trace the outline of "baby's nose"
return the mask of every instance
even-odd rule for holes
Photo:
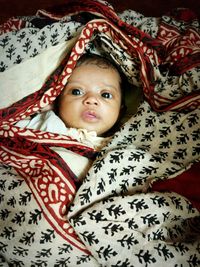
[[[98,105],[98,101],[96,97],[92,94],[91,94],[89,95],[88,95],[85,97],[84,104],[89,105]]]

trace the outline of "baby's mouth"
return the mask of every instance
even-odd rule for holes
[[[82,114],[83,119],[87,121],[95,121],[99,119],[99,117],[96,113],[96,112],[88,110],[86,112],[85,110]]]

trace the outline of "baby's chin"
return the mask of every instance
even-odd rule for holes
[[[69,125],[70,124],[66,125],[68,124],[65,125],[69,128],[84,129],[89,132],[94,132],[98,135],[96,136],[104,136],[104,135],[110,128],[108,130],[108,127],[102,127],[102,125],[98,125],[94,123],[86,123],[82,122],[84,123],[72,123]]]
[[[89,132],[96,132],[97,136],[103,136],[104,134],[107,130],[106,128],[106,130],[102,128],[93,126],[94,125],[90,125],[87,127],[84,128]]]
[[[82,127],[82,129],[84,129],[88,131],[89,132],[94,132],[98,135],[96,136],[99,136],[103,133],[100,131],[98,131],[100,130],[95,127]]]
[[[84,123],[80,125],[81,127],[79,128],[85,129],[89,132],[96,132],[97,136],[101,136],[99,135],[103,134],[104,130],[103,128],[96,123],[97,124],[93,123],[88,123],[90,124],[86,123]]]
[[[103,133],[101,131],[100,132],[98,128],[91,125],[84,125],[80,124],[76,125],[72,124],[73,125],[67,125],[68,128],[83,129],[87,131],[88,132],[95,132],[99,137],[99,134]]]

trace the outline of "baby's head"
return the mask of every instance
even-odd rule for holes
[[[122,95],[121,86],[122,80],[118,70],[111,62],[106,59],[96,55],[86,55],[88,54],[82,56],[79,60],[58,100],[58,114],[67,127],[87,129],[89,131],[95,131],[100,136],[109,131],[116,123],[119,117],[122,105]]]

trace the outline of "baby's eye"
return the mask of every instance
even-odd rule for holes
[[[81,95],[84,93],[79,89],[76,88],[71,90],[72,95]]]
[[[111,93],[107,92],[105,92],[100,95],[104,98],[111,99],[113,97]]]

